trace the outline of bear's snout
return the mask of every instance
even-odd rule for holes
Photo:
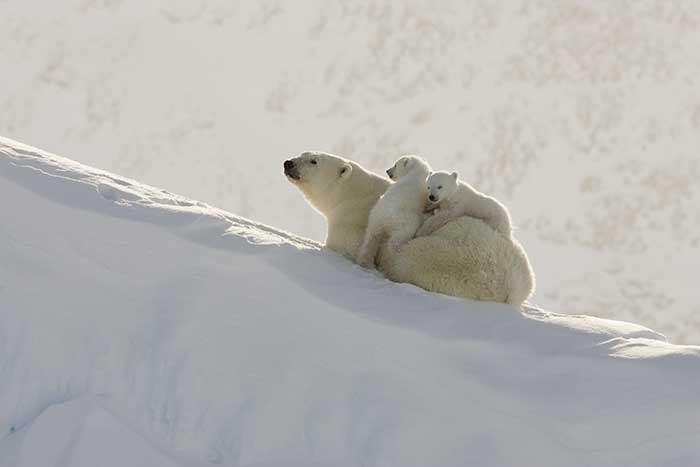
[[[285,175],[294,180],[298,180],[300,179],[298,171],[294,161],[290,160],[286,160],[283,165],[284,167],[284,171]]]
[[[436,196],[431,194],[431,195],[428,196],[428,199],[432,202],[433,202],[437,201],[437,197]]]

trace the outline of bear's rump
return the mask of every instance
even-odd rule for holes
[[[471,299],[501,302],[511,302],[514,282],[528,281],[531,273],[528,261],[522,249],[511,240],[497,234],[482,221],[471,217],[463,216],[449,222],[429,236],[416,238],[403,245],[399,252],[393,255],[384,248],[380,251],[379,268],[389,279],[399,282],[407,282],[431,291]]]

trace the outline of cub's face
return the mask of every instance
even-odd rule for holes
[[[302,191],[313,204],[317,204],[319,198],[336,186],[346,180],[351,175],[353,167],[348,161],[339,157],[323,152],[308,151],[301,154],[297,157],[287,160],[283,164],[285,177]]]
[[[387,175],[394,181],[396,181],[400,179],[410,172],[419,165],[425,163],[416,156],[406,155],[398,159],[392,167],[386,170]]]
[[[428,199],[430,203],[436,204],[448,198],[453,194],[457,187],[458,175],[456,172],[451,173],[443,172],[435,172],[429,176],[427,180],[428,190]]]

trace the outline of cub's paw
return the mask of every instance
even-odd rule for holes
[[[415,238],[430,235],[433,231],[435,229],[433,229],[428,226],[427,227],[423,227],[419,228],[415,235]]]
[[[368,269],[373,269],[375,268],[374,259],[365,255],[366,256],[361,256],[357,258],[356,263],[362,267]]]

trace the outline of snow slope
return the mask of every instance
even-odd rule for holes
[[[700,343],[700,304],[696,291],[696,269],[700,261],[700,92],[700,2],[692,0],[585,1],[581,0],[433,0],[350,2],[343,0],[52,0],[0,0],[0,134],[35,144],[89,164],[171,190],[321,241],[324,223],[282,176],[279,160],[308,149],[322,149],[351,158],[376,171],[384,171],[402,153],[424,154],[436,169],[455,170],[483,191],[496,195],[511,209],[519,240],[526,246],[540,280],[534,301],[551,309],[638,322],[663,332],[677,342]]]
[[[522,311],[503,305],[464,301],[389,282],[300,237],[262,225],[185,198],[33,149],[8,139],[0,139],[0,197],[3,201],[0,241],[0,466],[195,466],[208,464],[262,466],[564,466],[687,466],[700,464],[700,347],[669,344],[662,335],[638,325],[583,316],[565,316],[530,308]]]

